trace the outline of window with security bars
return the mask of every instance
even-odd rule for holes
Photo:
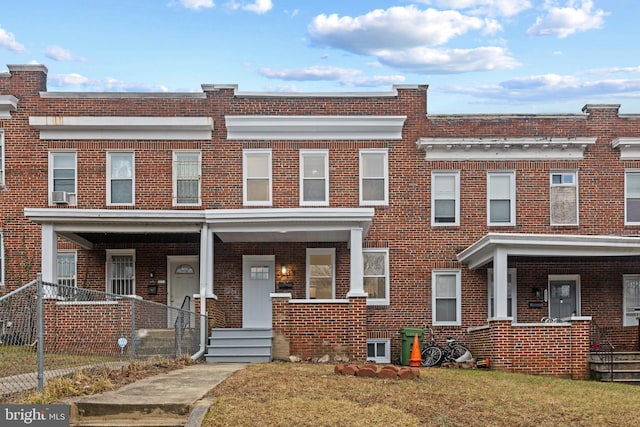
[[[135,273],[134,258],[133,254],[121,253],[112,253],[108,255],[108,287],[107,292],[118,295],[135,295]]]
[[[201,163],[201,152],[193,151],[195,152],[173,152],[173,165],[174,205],[200,205],[201,201],[200,195]]]

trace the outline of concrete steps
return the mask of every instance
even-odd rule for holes
[[[272,338],[272,330],[267,328],[218,328],[212,330],[205,357],[207,362],[213,363],[217,362],[226,363],[252,363],[271,362]]]
[[[597,380],[605,382],[614,382],[640,385],[640,352],[612,352],[614,353],[603,352],[597,353],[590,353],[589,362],[591,374],[591,378]]]

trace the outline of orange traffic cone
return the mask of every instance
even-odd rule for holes
[[[421,357],[419,345],[418,335],[416,334],[414,338],[410,360],[410,366],[413,367],[419,367],[421,364]]]

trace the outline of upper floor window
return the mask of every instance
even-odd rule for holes
[[[335,248],[307,248],[307,295],[309,299],[334,299],[335,295]]]
[[[389,305],[389,285],[388,249],[368,249],[363,251],[364,291],[368,293],[367,304],[372,305]]]
[[[243,201],[244,205],[257,205],[270,206],[272,202],[272,187],[271,183],[272,175],[272,153],[268,148],[263,150],[244,150],[243,155]]]
[[[625,224],[640,224],[640,171],[627,171],[625,174]]]
[[[5,183],[5,170],[4,157],[5,159],[4,152],[4,134],[3,130],[0,129],[0,186],[3,186]]]
[[[461,274],[459,270],[432,270],[432,319],[434,325],[461,325]]]
[[[65,152],[50,152],[49,157],[49,200],[50,204],[54,203],[69,204],[76,204],[77,190],[77,174],[76,153],[67,151]]]
[[[515,225],[515,176],[514,172],[489,172],[487,176],[487,199],[488,225]]]
[[[135,250],[107,250],[107,292],[118,295],[135,295]]]
[[[460,197],[459,182],[460,176],[459,172],[432,172],[432,204],[431,208],[432,216],[431,221],[433,225],[459,225],[460,207]]]
[[[173,201],[174,205],[201,205],[201,153],[198,151],[173,151]]]
[[[550,221],[551,225],[578,225],[578,203],[577,176],[576,172],[571,171],[569,172],[551,172],[550,177]]]
[[[135,198],[135,165],[134,154],[130,152],[109,152],[107,155],[107,203],[111,205],[133,205]]]
[[[384,205],[388,204],[388,155],[387,150],[360,150],[360,205]]]
[[[325,206],[329,205],[329,187],[328,160],[329,154],[327,150],[304,150],[300,152],[300,205],[318,205]]]

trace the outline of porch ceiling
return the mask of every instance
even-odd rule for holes
[[[459,253],[457,257],[460,262],[468,265],[470,269],[476,269],[492,261],[495,253],[502,250],[508,256],[580,257],[599,256],[640,256],[640,237],[634,236],[601,236],[579,235],[543,234],[493,233],[489,233]]]

